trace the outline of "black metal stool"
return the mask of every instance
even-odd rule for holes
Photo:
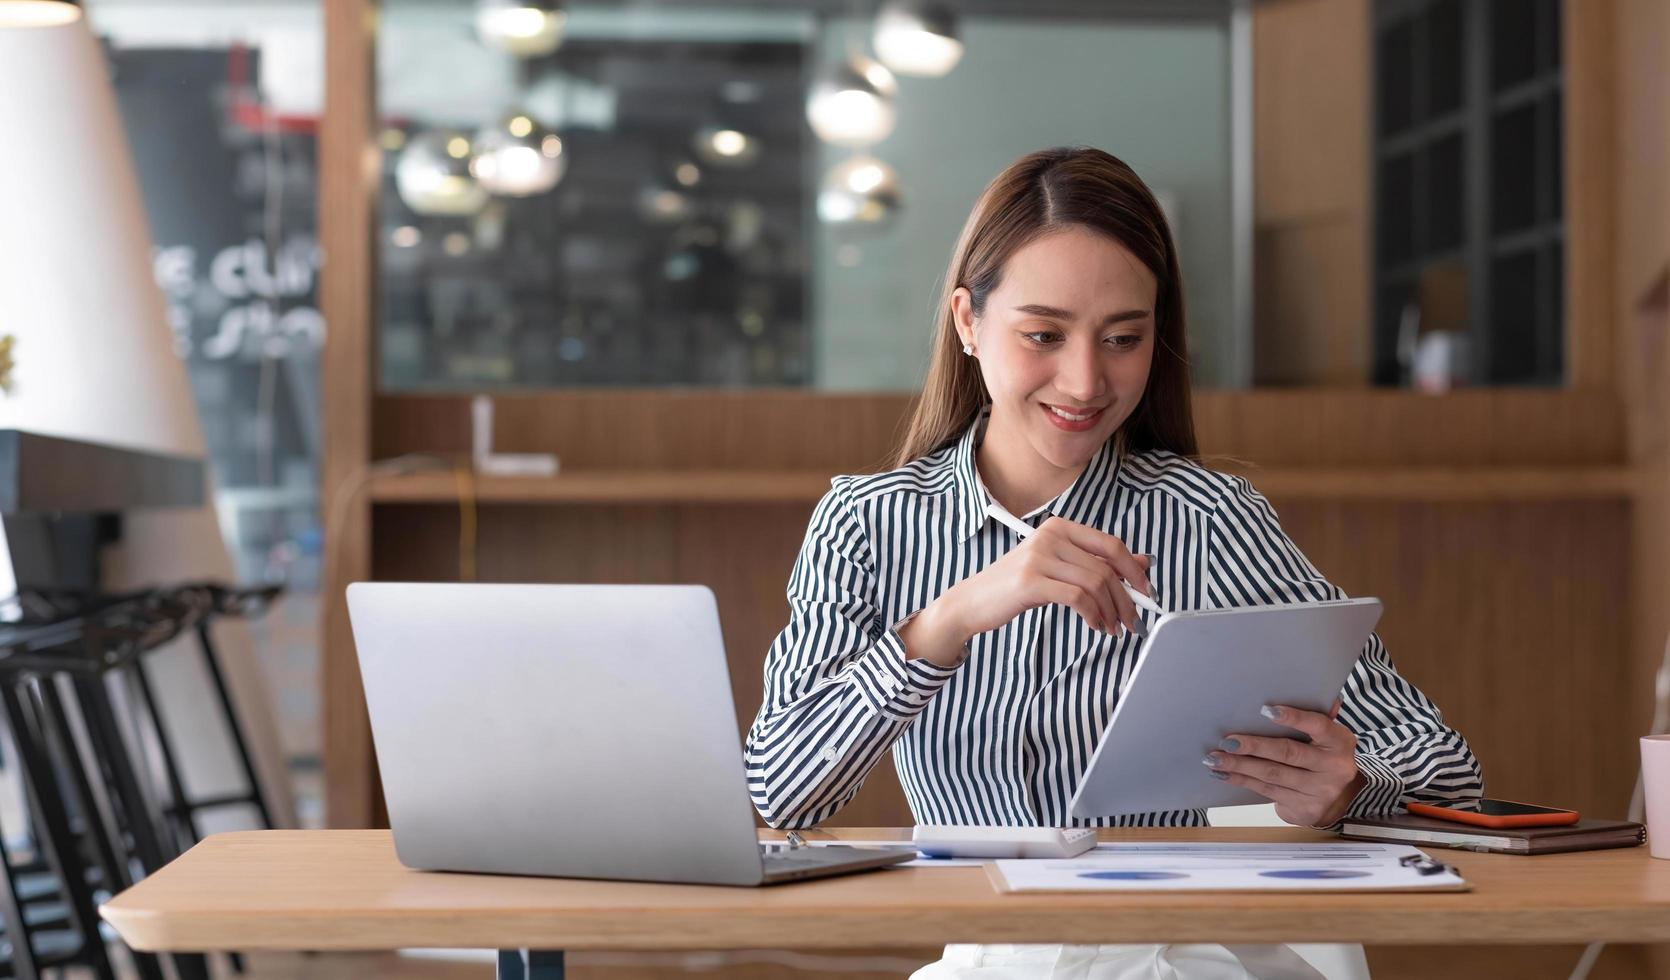
[[[170,798],[163,809],[183,849],[201,839],[195,816],[203,810],[241,806],[253,807],[264,830],[273,828],[272,810],[261,784],[238,711],[218,659],[212,635],[213,618],[220,616],[252,618],[263,614],[283,591],[278,586],[239,590],[204,582],[161,591],[146,597],[149,603],[193,631],[247,788],[242,792],[192,800],[187,792],[159,698],[155,694],[145,670],[142,655],[132,666],[131,674],[142,705],[152,719]],[[155,644],[143,650],[141,654],[157,648]]]
[[[179,844],[146,792],[107,685],[107,676],[126,677],[137,671],[140,656],[179,635],[210,609],[208,603],[149,593],[112,600],[92,600],[81,614],[12,632],[8,655],[0,659],[0,705],[14,738],[34,820],[35,837],[51,870],[62,884],[89,963],[101,977],[110,975],[89,884],[88,854],[98,873],[92,877],[108,894],[154,872],[179,853]],[[176,954],[170,957],[181,980],[208,977],[206,961],[201,954]],[[162,979],[157,957],[135,952],[134,960],[141,977]],[[20,915],[24,935],[28,936],[27,906]]]
[[[30,817],[32,845],[38,860],[19,866],[9,854],[0,857],[0,912],[9,946],[12,976],[34,978],[42,967],[83,962],[101,979],[115,977],[99,926],[95,889],[110,893],[116,882],[125,882],[114,849],[98,820],[74,742],[60,737],[69,731],[60,714],[49,715],[37,693],[36,678],[54,676],[58,659],[50,652],[62,643],[79,641],[78,623],[62,621],[13,629],[0,633],[0,720],[11,734]],[[67,906],[70,942],[57,937],[51,947],[31,926],[29,905],[62,900]],[[163,977],[155,957],[136,953],[135,964],[143,978]],[[75,799],[76,817],[65,797],[65,787]],[[93,864],[86,859],[84,845],[97,855]]]

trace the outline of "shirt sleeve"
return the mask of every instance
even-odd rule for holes
[[[786,590],[791,620],[771,645],[765,668],[763,704],[747,735],[746,764],[750,794],[757,810],[772,827],[809,827],[829,817],[851,800],[874,765],[956,671],[921,659],[907,660],[898,630],[910,617],[888,626],[878,608],[876,568],[866,533],[851,504],[849,478],[839,477],[816,507]]]
[[[1341,694],[1340,721],[1358,735],[1357,765],[1366,783],[1346,812],[1347,817],[1397,812],[1411,801],[1438,801],[1482,796],[1482,769],[1461,734],[1444,724],[1438,707],[1397,672],[1378,633],[1371,634]],[[1283,532],[1271,505],[1244,479],[1235,477],[1214,512],[1208,543],[1208,603],[1222,607],[1346,598],[1342,591],[1328,582]]]

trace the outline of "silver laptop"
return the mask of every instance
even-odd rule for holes
[[[749,797],[715,599],[707,587],[695,586],[353,583],[347,596],[381,778],[398,857],[414,869],[744,885],[757,885],[882,867],[914,858],[914,850],[827,846],[787,848],[759,843]]]

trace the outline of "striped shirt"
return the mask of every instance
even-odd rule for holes
[[[772,645],[766,665],[764,701],[747,739],[747,772],[753,804],[776,827],[811,827],[841,810],[889,748],[915,819],[921,824],[1205,826],[1204,809],[1084,819],[1072,818],[1068,804],[1135,665],[1141,641],[1127,632],[1117,638],[1095,630],[1067,606],[1047,605],[1025,611],[1003,627],[972,637],[963,663],[949,668],[906,657],[898,626],[948,588],[985,568],[1019,543],[1019,536],[984,512],[991,499],[978,477],[974,454],[989,415],[983,415],[957,442],[892,471],[866,476],[837,476],[815,510],[787,586],[791,620]],[[1284,534],[1269,503],[1243,479],[1209,471],[1185,457],[1158,451],[1120,455],[1110,439],[1066,491],[1022,519],[1035,527],[1051,514],[1105,531],[1153,560],[1149,580],[1166,608],[1177,611],[1343,598]],[[1436,705],[1396,672],[1378,635],[1371,635],[1342,692],[1339,720],[1358,735],[1357,763],[1366,780],[1348,815],[1391,812],[1404,802],[1477,796],[1483,791],[1480,769],[1463,737],[1443,723]]]

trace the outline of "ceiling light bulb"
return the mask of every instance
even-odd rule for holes
[[[893,99],[897,89],[896,80],[884,65],[862,56],[856,56],[832,66],[814,85],[808,98],[807,117],[815,133],[825,142],[846,146],[866,146],[884,139],[892,130],[896,120]]]
[[[955,16],[945,4],[924,0],[891,0],[878,12],[872,41],[880,61],[899,74],[924,77],[943,77],[953,69],[962,56],[964,48],[959,38]]]
[[[865,163],[849,171],[847,175],[847,185],[852,191],[862,194],[873,190],[879,186],[885,178],[885,172],[882,166],[878,163]]]
[[[556,0],[476,0],[476,33],[484,44],[526,58],[548,54],[560,45],[567,16]]]
[[[820,218],[828,224],[879,227],[889,224],[902,205],[897,175],[889,165],[873,157],[860,155],[850,158],[831,169],[822,182],[817,199],[817,209]]]
[[[734,157],[743,152],[747,144],[747,137],[735,130],[726,129],[715,132],[710,138],[711,145],[716,153],[728,157]]]
[[[751,165],[760,155],[762,143],[759,138],[731,125],[709,125],[697,131],[692,142],[692,148],[700,159],[714,166],[737,168]]]

